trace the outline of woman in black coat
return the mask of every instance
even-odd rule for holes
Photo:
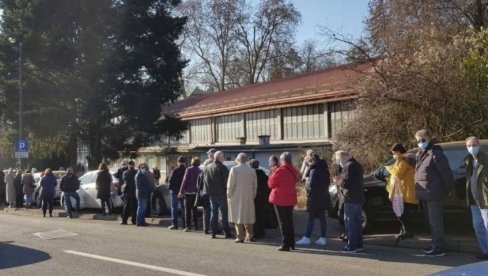
[[[298,245],[307,245],[311,243],[310,239],[314,224],[315,219],[320,219],[320,229],[321,227],[320,238],[314,242],[319,245],[326,245],[326,224],[325,211],[331,206],[330,197],[328,189],[330,182],[330,175],[326,161],[322,159],[320,159],[318,155],[314,155],[312,162],[308,164],[309,168],[307,175],[308,179],[306,184],[307,192],[307,204],[308,220],[307,229],[304,237],[295,243]]]
[[[22,171],[20,170],[18,170],[14,179],[14,185],[16,197],[16,206],[17,208],[21,208],[23,205],[23,196],[24,196],[23,192],[22,175]]]
[[[108,209],[108,213],[111,214],[112,210],[111,200],[111,195],[112,177],[105,163],[101,163],[99,167],[99,172],[96,179],[97,198],[101,200],[101,206],[103,214],[106,215],[106,206]]]

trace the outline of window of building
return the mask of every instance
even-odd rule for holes
[[[247,141],[258,141],[258,136],[263,135],[269,135],[271,140],[275,139],[279,139],[278,130],[279,119],[278,115],[280,110],[270,110],[266,111],[246,113],[246,121]]]
[[[325,138],[325,127],[324,104],[318,104],[314,105],[288,108],[283,109],[283,117],[284,139],[287,140],[297,140],[316,139]]]
[[[329,107],[331,123],[331,135],[332,137],[342,130],[347,123],[352,117],[355,109],[355,103],[348,101],[343,101],[341,102],[337,102],[329,103]]]
[[[207,119],[202,119],[194,120],[190,121],[190,129],[191,143],[194,144],[210,144],[212,141],[211,136],[211,121],[208,117]]]
[[[238,114],[236,115],[230,115],[226,116],[218,117],[216,121],[217,127],[217,142],[238,142],[237,137],[243,137],[244,135],[243,114]]]

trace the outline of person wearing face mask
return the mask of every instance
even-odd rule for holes
[[[415,196],[415,187],[414,183],[415,169],[415,161],[409,162],[411,159],[406,150],[402,144],[395,144],[391,149],[393,157],[396,161],[394,165],[390,166],[386,166],[386,168],[391,175],[389,185],[386,186],[388,192],[392,193],[393,177],[396,177],[399,181],[404,206],[404,210],[401,216],[397,218],[402,226],[399,234],[395,236],[397,245],[401,239],[412,238],[413,234],[411,225],[410,210],[417,208],[418,201]]]
[[[148,225],[145,221],[145,214],[148,200],[150,192],[150,184],[148,179],[146,175],[148,167],[145,163],[141,163],[138,167],[139,168],[138,172],[135,177],[136,191],[137,204],[138,204],[136,215],[136,225],[139,227],[147,226]]]
[[[453,179],[453,174],[450,168],[448,160],[443,152],[441,147],[433,144],[430,132],[424,129],[416,132],[415,137],[418,143],[419,149],[416,156],[415,183],[416,198],[422,202],[423,208],[428,220],[432,237],[432,243],[430,247],[424,249],[425,256],[432,257],[441,257],[445,255],[444,248],[445,244],[444,235],[443,206],[442,200],[449,194],[452,187]]]
[[[466,144],[469,155],[465,158],[466,170],[466,177],[467,181],[466,186],[466,194],[467,202],[470,207],[472,215],[473,227],[482,253],[475,257],[480,260],[488,260],[488,154],[484,151],[480,150],[481,145],[479,139],[473,136],[466,139]]]
[[[277,156],[273,155],[269,157],[269,176],[267,177],[271,177],[274,172],[278,169],[279,165],[279,161]]]

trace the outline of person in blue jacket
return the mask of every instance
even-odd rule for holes
[[[148,225],[145,221],[145,214],[147,203],[149,197],[150,191],[150,185],[149,181],[146,176],[148,168],[145,163],[141,163],[138,167],[138,172],[136,175],[136,194],[138,205],[136,217],[136,225],[139,227],[147,226]]]
[[[40,184],[41,188],[41,194],[40,196],[42,200],[43,204],[42,203],[43,216],[46,217],[46,213],[48,206],[49,208],[49,217],[52,217],[52,213],[53,209],[55,193],[56,193],[55,188],[57,185],[57,181],[51,169],[46,169],[45,174],[41,180]]]

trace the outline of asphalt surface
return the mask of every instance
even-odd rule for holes
[[[343,243],[335,239],[340,229],[337,220],[329,220],[327,246],[303,246],[292,252],[279,252],[275,250],[281,240],[275,231],[271,231],[267,238],[252,244],[236,244],[231,240],[220,237],[214,240],[200,232],[171,231],[161,225],[152,225],[148,227],[122,226],[115,221],[90,220],[58,218],[44,218],[36,216],[20,216],[0,213],[0,275],[7,275],[384,275],[426,275],[452,267],[475,262],[473,255],[453,252],[442,258],[428,258],[423,256],[419,250],[411,249],[366,245],[364,253],[345,255],[340,253]],[[297,231],[302,231],[303,225],[296,225]]]

